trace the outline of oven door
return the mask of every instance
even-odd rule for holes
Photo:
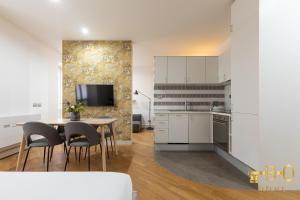
[[[214,119],[213,124],[213,141],[215,145],[216,145],[225,151],[228,152],[229,142],[229,125],[228,121],[225,121]]]

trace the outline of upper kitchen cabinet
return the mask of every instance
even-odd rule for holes
[[[231,80],[231,61],[230,63],[231,55],[231,50],[229,49],[227,49],[223,54],[219,56],[219,82],[224,82],[230,80]]]
[[[173,84],[185,84],[186,82],[186,57],[168,57],[168,83]]]
[[[219,58],[217,57],[206,57],[206,74],[205,72],[206,78],[206,83],[218,83],[219,81],[218,73],[219,69]]]
[[[168,79],[168,58],[166,57],[161,57],[157,56],[159,57],[155,57],[155,70],[154,83],[167,83]]]
[[[157,56],[159,57],[155,57],[155,75],[154,82],[157,84],[206,84],[206,83],[210,84],[219,83],[219,58],[215,57],[195,56],[196,57],[175,56],[163,57]],[[226,75],[226,79],[230,76]],[[226,72],[226,67],[224,71]]]
[[[205,57],[187,57],[187,83],[189,84],[205,83]]]

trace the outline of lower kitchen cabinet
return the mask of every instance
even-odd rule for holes
[[[189,143],[188,130],[188,121],[189,119],[188,114],[169,114],[169,143]]]
[[[189,143],[210,143],[210,114],[204,114],[206,113],[200,114],[196,113],[194,114],[189,114],[189,138]]]
[[[154,137],[155,143],[168,143],[169,140],[168,139],[169,135],[168,137],[169,119],[169,118],[168,114],[155,114],[154,124],[155,126],[155,132]]]
[[[168,137],[169,136],[168,133],[168,129],[158,129],[156,130],[155,131],[155,135],[154,137],[155,143],[167,143],[169,142]]]
[[[209,113],[175,113],[165,114],[159,113],[161,114],[155,114],[155,118],[154,122],[155,126],[155,133],[154,135],[155,143],[159,144],[176,143],[183,144],[212,143],[211,132],[211,121]]]

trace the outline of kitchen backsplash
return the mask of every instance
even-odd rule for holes
[[[201,110],[205,111],[210,109],[212,102],[219,102],[220,105],[225,105],[225,86],[213,84],[209,85],[197,84],[190,85],[182,84],[155,84],[154,89],[154,110],[185,110],[186,103],[187,101],[188,109],[193,110]]]

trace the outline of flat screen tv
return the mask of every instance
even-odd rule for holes
[[[76,86],[76,100],[78,104],[80,102],[87,106],[114,106],[114,90],[113,85],[86,85],[82,84]]]

